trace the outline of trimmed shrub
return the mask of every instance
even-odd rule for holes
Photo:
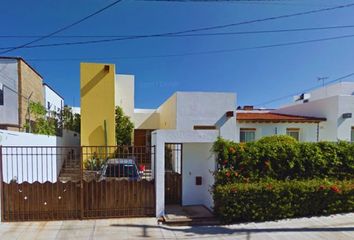
[[[213,193],[216,215],[225,223],[235,222],[260,221],[274,220],[287,218],[326,215],[337,213],[351,212],[354,211],[354,181],[330,181],[326,180],[284,181],[273,181],[256,182],[252,183],[235,183],[215,186]]]
[[[328,178],[344,180],[354,178],[354,144],[346,142],[333,143],[329,142],[309,143],[300,143],[288,136],[271,136],[252,143],[237,143],[219,138],[214,144],[213,151],[216,153],[219,170],[215,173],[216,185],[237,182],[259,181],[261,179],[275,179],[279,180],[296,179]]]

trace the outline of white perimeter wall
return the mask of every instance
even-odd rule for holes
[[[216,167],[215,156],[211,151],[212,143],[183,143],[182,164],[182,205],[198,205],[202,204],[211,210],[213,206],[213,199],[211,193],[209,192],[214,183],[214,177],[212,173],[215,171]],[[202,177],[202,185],[196,185],[196,179],[197,175]]]
[[[40,135],[19,132],[0,130],[0,145],[3,145],[2,152],[3,174],[4,181],[8,183],[13,179],[17,179],[17,182],[20,183],[25,181],[31,183],[36,181],[43,182],[49,181],[52,182],[56,182],[62,166],[65,157],[70,150],[70,148],[58,149],[57,146],[80,146],[80,136],[70,131],[63,131],[63,137]],[[47,148],[25,148],[30,146],[35,147],[44,146]],[[8,147],[13,147],[18,145],[18,148],[5,148]]]
[[[155,145],[156,149],[155,151],[156,161],[156,165],[151,169],[154,169],[153,175],[155,176],[155,180],[156,208],[156,217],[163,216],[165,211],[165,143],[204,143],[211,144],[215,142],[220,132],[216,130],[197,130],[191,131],[169,130],[157,130],[152,133],[152,145]],[[194,161],[193,159],[190,161]]]
[[[265,136],[280,135],[286,135],[286,129],[289,128],[299,128],[300,130],[300,142],[317,142],[317,123],[250,123],[238,122],[237,125],[237,130],[239,133],[241,128],[255,128],[256,130],[255,136],[257,140]],[[240,140],[238,135],[238,141]]]

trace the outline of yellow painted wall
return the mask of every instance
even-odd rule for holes
[[[105,146],[105,141],[104,120],[106,120],[107,138],[107,145],[112,146],[116,145],[115,140],[115,64],[80,63],[81,96],[81,146]]]

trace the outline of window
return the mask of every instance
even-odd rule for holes
[[[48,100],[47,105],[47,109],[50,110],[51,106],[50,102]]]
[[[299,141],[300,137],[300,129],[298,128],[287,128],[286,134],[289,136],[293,137],[294,138],[298,141]]]
[[[4,105],[4,88],[3,84],[0,83],[0,105]]]
[[[240,142],[251,142],[255,141],[255,135],[256,129],[254,128],[241,128],[240,131]]]
[[[351,132],[351,142],[354,142],[354,127],[352,127]]]

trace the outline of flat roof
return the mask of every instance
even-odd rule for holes
[[[61,98],[64,100],[64,97],[63,97],[55,90],[49,85],[47,83],[43,83],[43,86],[46,86],[59,96]]]
[[[21,57],[17,56],[0,56],[0,59],[8,59],[19,60],[23,61],[26,65],[34,71],[37,75],[43,79],[42,75],[36,70],[27,62]]]

